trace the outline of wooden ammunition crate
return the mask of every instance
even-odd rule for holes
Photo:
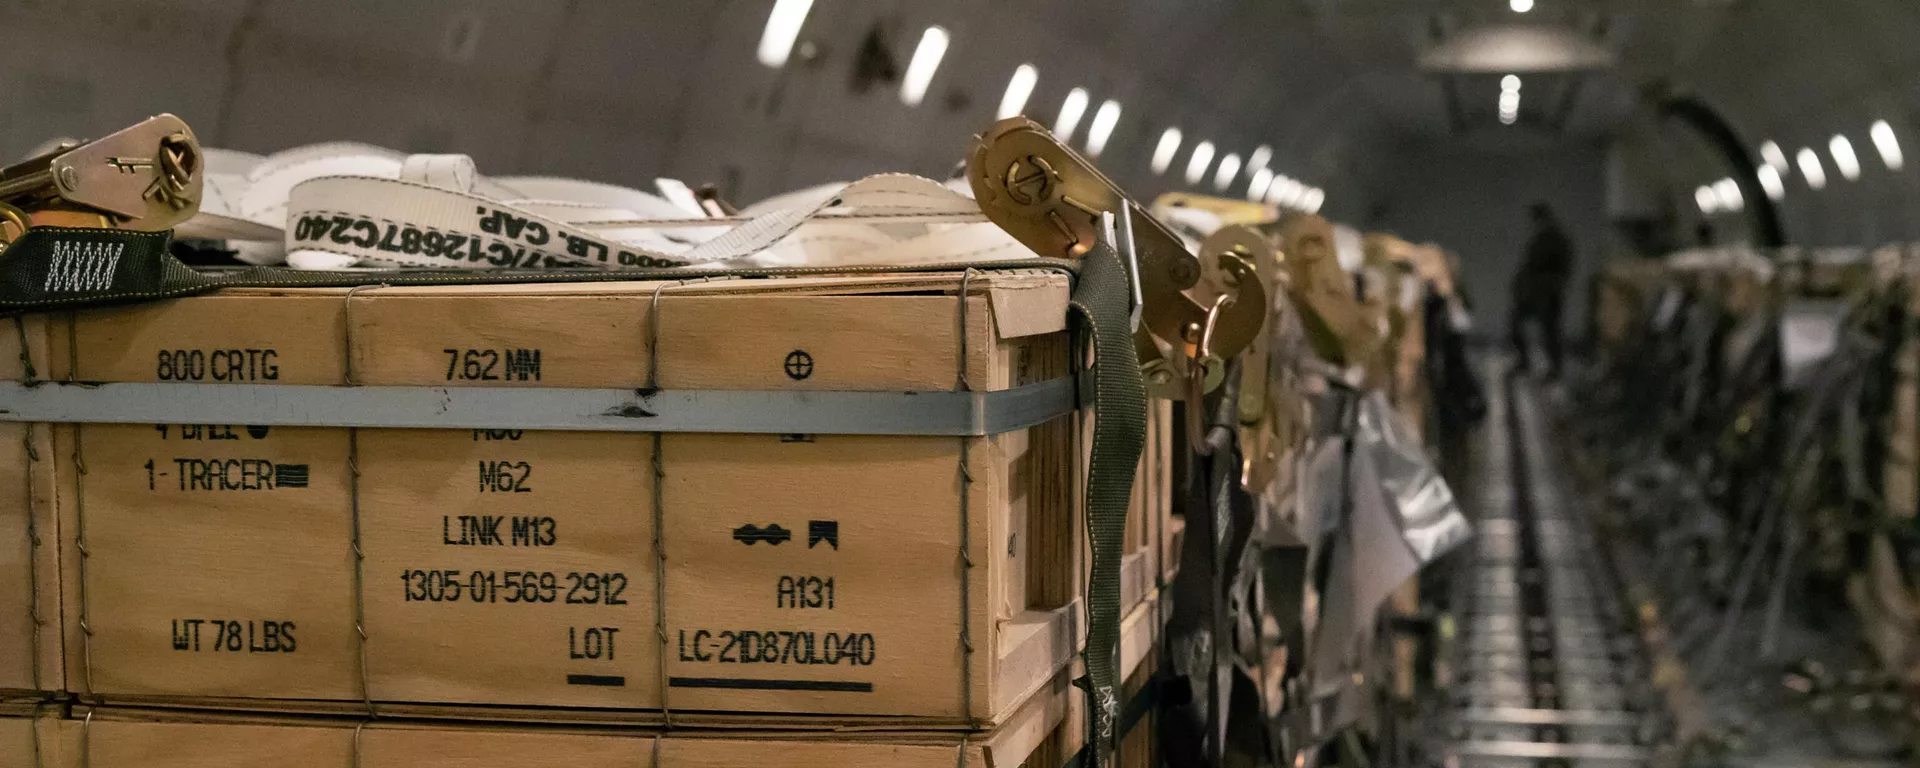
[[[931,768],[1066,765],[1084,742],[1084,699],[1062,676],[1012,715],[1006,724],[988,733],[926,732],[854,732],[660,731],[571,728],[516,729],[502,726],[380,720],[374,721],[112,708],[76,709],[73,718],[49,722],[54,734],[39,765],[21,762],[17,768],[83,768],[88,765],[128,768],[237,768],[270,764],[294,768],[330,768],[352,765],[362,768],[630,768],[635,765],[668,768],[835,768],[864,765]],[[0,768],[15,768],[3,755]]]
[[[0,421],[0,700],[40,698],[62,688],[57,534],[52,502],[54,479],[51,461],[32,462],[29,457],[52,458],[51,431],[43,426]],[[22,362],[29,357],[45,361],[44,322],[22,318],[0,322],[0,380],[27,379]],[[21,340],[35,343],[34,355],[22,356]]]
[[[1084,524],[1076,518],[1080,418],[1071,414],[1032,428],[982,438],[399,429],[165,424],[39,425],[49,444],[29,466],[59,489],[32,505],[58,532],[66,688],[98,703],[327,713],[372,709],[386,716],[743,724],[798,715],[867,723],[996,725],[1073,659],[1083,632]],[[1047,272],[978,273],[968,281],[962,333],[958,273],[705,282],[407,288],[238,290],[148,305],[30,318],[38,374],[53,381],[372,386],[626,388],[692,389],[929,391],[955,389],[962,358],[972,390],[1003,390],[1067,373],[1066,278]]]

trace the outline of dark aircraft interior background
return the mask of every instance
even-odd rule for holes
[[[1046,170],[1070,190],[1110,189],[1126,258],[1163,229],[1216,281],[1210,238],[1232,225],[1256,231],[1275,318],[1245,355],[1211,355],[1199,329],[1148,341],[1156,298],[1130,305],[1143,356],[1172,355],[1173,395],[1142,358],[1154,415],[1146,439],[1169,454],[1161,493],[1181,566],[1152,568],[1151,639],[1127,685],[1064,693],[1029,745],[971,709],[926,733],[808,677],[791,699],[752,699],[758,729],[841,715],[971,765],[1284,766],[1889,766],[1920,764],[1920,341],[1920,151],[1920,4],[1909,0],[603,0],[0,0],[0,158],[0,201],[37,228],[54,205],[46,157],[161,114],[190,125],[198,213],[295,147],[353,141],[401,156],[467,156],[452,177],[532,190],[535,176],[596,182],[647,201],[602,218],[663,219],[672,206],[728,227],[801,199],[780,195],[895,172],[944,182],[1041,257],[1060,257],[1001,219],[989,187],[1022,202],[1017,170],[980,171],[975,146],[1021,115],[1080,171]],[[654,746],[540,748],[556,765],[663,765],[659,740],[719,738],[660,702],[499,697],[480,682],[417,690],[378,718],[379,686],[277,693],[118,674],[106,664],[142,636],[76,597],[147,580],[99,569],[84,537],[116,537],[21,478],[28,501],[0,566],[33,607],[0,642],[31,660],[0,678],[0,720],[32,743],[4,768],[80,767],[78,744],[99,738],[118,766],[224,765],[280,753],[290,765],[335,765],[340,745],[181,732],[115,747],[116,729],[314,722],[351,729],[360,766],[359,700],[372,724],[424,733],[469,717],[522,747],[573,727]],[[177,229],[171,248],[198,269],[300,263],[272,244],[263,262],[190,211],[150,229]],[[20,385],[0,399],[12,444],[81,450],[38,422],[113,422],[81,405],[38,419],[46,389]],[[1078,610],[1098,612],[1103,555],[1084,540],[1046,555],[1074,565]],[[1097,616],[1076,639],[1081,672],[1107,662]],[[485,754],[456,759],[417,743],[409,765],[492,766]],[[20,320],[21,382],[51,375]],[[787,356],[783,387],[812,375],[819,347]],[[776,756],[688,757],[686,765],[787,765]],[[672,680],[705,680],[682,639]],[[646,716],[569,718],[568,701]],[[64,304],[0,303],[54,323]],[[431,710],[470,705],[522,707],[512,717]],[[1071,261],[1092,247],[1097,220],[1072,232]],[[869,763],[792,751],[792,765]],[[142,344],[141,319],[99,337]],[[1261,412],[1309,414],[1262,434]],[[651,612],[619,642],[654,642]],[[159,161],[115,159],[128,179]],[[691,705],[723,723],[734,704]],[[1156,289],[1133,260],[1133,295]],[[1193,303],[1245,288],[1243,274]],[[818,503],[859,506],[851,488]],[[315,429],[385,422],[308,420]],[[1363,509],[1386,497],[1377,531]],[[228,610],[211,597],[178,610]]]

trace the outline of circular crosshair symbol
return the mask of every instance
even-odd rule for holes
[[[796,349],[787,355],[784,362],[784,372],[792,379],[797,381],[806,379],[810,377],[814,368],[814,361],[811,355],[805,351]]]

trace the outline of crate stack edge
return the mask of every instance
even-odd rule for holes
[[[344,715],[372,705],[386,715],[457,718],[482,705],[491,719],[642,724],[659,721],[662,689],[678,724],[992,726],[1072,661],[1082,627],[1078,557],[1048,557],[1084,549],[1072,508],[1080,484],[1073,440],[1080,418],[1073,416],[986,438],[662,434],[661,445],[668,643],[657,642],[651,433],[488,432],[206,425],[59,425],[45,430],[58,472],[57,536],[42,559],[65,589],[65,642],[47,643],[56,678],[89,702]],[[47,353],[42,379],[346,385],[393,386],[643,387],[647,348],[656,343],[661,388],[938,391],[956,386],[957,275],[804,279],[669,288],[653,309],[654,283],[547,289],[527,287],[241,290],[144,306],[30,318]],[[1065,277],[1020,273],[974,278],[966,310],[967,379],[974,390],[1001,390],[1066,374]],[[961,575],[957,492],[961,444],[970,462],[968,551],[976,567]],[[966,579],[973,655],[962,692],[958,581]],[[791,629],[806,647],[771,647],[761,636]],[[660,686],[656,650],[666,648],[669,677],[692,687]],[[357,515],[365,561],[356,563],[351,530]],[[354,619],[367,629],[363,677]],[[799,658],[831,662],[779,676]],[[773,678],[786,688],[729,687]],[[83,600],[94,632],[78,628]],[[871,632],[871,649],[845,645]],[[847,547],[869,560],[846,566]]]

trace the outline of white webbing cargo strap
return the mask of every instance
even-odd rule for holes
[[[582,202],[500,199],[463,187],[473,180],[467,176],[413,174],[401,179],[348,175],[312,178],[291,190],[285,246],[296,267],[307,256],[331,256],[344,262],[432,268],[574,268],[625,269],[688,266],[814,266],[945,263],[1031,257],[1031,252],[984,218],[975,202],[932,180],[901,174],[872,176],[844,187],[838,195],[808,207],[789,208],[746,219],[693,219],[597,218],[621,213],[620,188],[606,188],[607,200]],[[555,192],[569,183],[547,179],[542,189]],[[916,225],[920,231],[901,237],[896,225]],[[582,182],[573,193],[593,186]]]
[[[290,260],[300,252],[326,253],[390,266],[460,268],[544,268],[585,266],[612,269],[673,267],[690,263],[666,252],[601,237],[592,230],[462,190],[402,180],[356,176],[332,176],[309,181],[296,188],[288,212],[286,246]]]
[[[984,219],[972,199],[939,182],[904,174],[877,175],[849,184],[824,185],[770,198],[734,218],[708,218],[652,193],[597,182],[541,176],[485,177],[467,155],[408,154],[364,144],[337,142],[293,148],[267,157],[208,148],[206,191],[200,213],[177,229],[180,237],[225,241],[240,261],[258,265],[285,263],[297,269],[336,270],[355,268],[657,268],[681,266],[816,266],[949,263],[1025,257],[1029,253]],[[919,223],[925,234],[905,234],[891,224]]]

